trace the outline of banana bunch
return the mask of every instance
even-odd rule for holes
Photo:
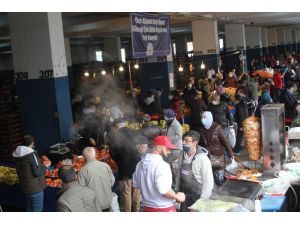
[[[149,122],[152,124],[150,125],[157,126],[158,126],[158,121],[152,120],[154,121]]]
[[[190,130],[189,124],[182,124],[182,133],[184,134]]]
[[[17,183],[18,183],[18,178],[16,172],[16,170],[17,169],[8,167],[0,166],[0,183],[3,182],[9,185],[13,185]]]
[[[166,129],[166,120],[160,120],[159,122],[159,126],[163,129]]]
[[[142,126],[142,124],[140,123],[130,123],[132,124],[127,124],[126,127],[130,129],[137,130],[141,128]]]

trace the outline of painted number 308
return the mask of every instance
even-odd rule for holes
[[[40,73],[40,78],[43,79],[48,78],[52,78],[53,76],[53,70],[46,70],[44,71],[39,71]]]
[[[14,75],[16,80],[27,80],[28,78],[28,72],[16,72]]]

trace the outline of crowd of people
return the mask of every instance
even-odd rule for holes
[[[88,86],[73,96],[72,105],[74,123],[72,134],[78,146],[77,154],[81,154],[85,160],[85,166],[76,174],[72,166],[65,166],[61,167],[58,174],[63,183],[57,202],[57,211],[95,211],[110,212],[113,199],[112,187],[117,182],[119,200],[121,211],[128,212],[153,212],[160,211],[164,212],[189,211],[189,207],[198,199],[210,199],[215,187],[222,185],[225,181],[225,167],[233,159],[240,162],[239,157],[243,142],[243,121],[251,115],[260,116],[260,110],[263,105],[271,103],[284,103],[286,122],[288,126],[296,116],[299,103],[294,96],[294,88],[299,88],[299,70],[297,61],[293,58],[288,58],[283,64],[276,60],[273,66],[274,72],[273,78],[262,78],[257,74],[253,63],[249,73],[236,74],[235,69],[226,73],[219,73],[208,76],[203,74],[196,83],[194,78],[189,79],[184,90],[174,90],[169,93],[170,105],[162,107],[160,98],[163,91],[151,89],[142,97],[136,87],[127,92],[123,91],[116,91],[116,87],[99,88],[99,86]],[[41,165],[39,159],[34,150],[34,139],[30,136],[25,136],[23,145],[18,147],[13,155],[16,160],[16,167],[22,191],[26,194],[28,211],[43,211],[43,191],[46,186],[44,175],[45,166]],[[108,148],[111,158],[118,164],[118,173],[114,174],[109,166],[104,162],[97,161],[95,155],[95,148],[99,149]],[[190,130],[184,134],[182,128],[186,110],[190,111],[189,118]],[[126,121],[140,122],[143,126],[136,130],[126,128]],[[166,129],[153,125],[151,120],[165,119],[166,123]],[[236,88],[234,101],[225,91],[227,87]],[[228,108],[229,104],[235,107],[235,114]],[[232,137],[232,130],[235,130],[236,137]],[[175,202],[180,203],[177,208]]]

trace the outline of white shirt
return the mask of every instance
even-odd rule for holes
[[[186,152],[185,151],[183,156],[184,156],[183,162],[187,164],[190,164],[192,161],[194,157],[194,156],[193,154],[190,158]]]
[[[146,153],[146,155],[142,159],[137,165],[136,169],[133,175],[133,187],[141,190],[142,197],[144,206],[155,208],[165,208],[170,207],[174,205],[174,200],[169,199],[163,196],[165,194],[171,189],[172,181],[172,176],[170,167],[168,163],[166,163],[160,155],[150,153]]]

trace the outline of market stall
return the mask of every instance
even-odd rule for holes
[[[267,104],[262,109],[261,118],[251,117],[245,120],[243,129],[245,134],[245,147],[248,153],[248,157],[250,161],[243,161],[243,165],[233,162],[226,167],[226,175],[227,181],[216,189],[210,200],[198,200],[190,209],[193,211],[261,211],[265,212],[278,211],[300,211],[298,198],[300,191],[300,127],[293,128],[286,134],[285,130],[284,115],[284,104]]]

